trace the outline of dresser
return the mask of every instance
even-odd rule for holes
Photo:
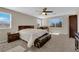
[[[21,39],[19,37],[19,33],[7,33],[8,37],[8,43]]]

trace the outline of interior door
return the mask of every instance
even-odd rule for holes
[[[73,15],[69,16],[69,37],[70,37],[74,38],[75,36],[75,34],[73,33],[77,32],[77,15]]]

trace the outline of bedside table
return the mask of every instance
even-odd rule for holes
[[[38,29],[41,29],[49,31],[49,28],[45,26],[43,27],[38,27]]]
[[[11,34],[12,33],[7,33],[8,37],[8,43],[18,40],[19,40],[19,33],[15,33]]]

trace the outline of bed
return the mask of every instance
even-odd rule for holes
[[[19,26],[18,28],[20,36],[20,38],[28,43],[27,46],[29,48],[33,46],[34,44],[34,46],[39,48],[43,46],[49,39],[50,41],[51,36],[48,32],[48,31],[40,29],[34,29],[34,26],[28,25],[21,25],[23,26]]]

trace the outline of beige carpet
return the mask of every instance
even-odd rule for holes
[[[5,52],[24,52],[26,49],[21,46],[17,46],[15,47],[10,49]]]
[[[14,42],[10,43],[4,43],[0,44],[0,51],[3,52],[13,48],[19,45],[26,49],[26,52],[75,52],[75,40],[72,38],[69,39],[67,35],[52,35],[52,38],[41,48],[40,49],[35,47],[31,47],[30,49],[27,49],[27,43],[21,40],[18,40]]]
[[[21,40],[19,40],[9,43],[4,43],[0,44],[0,52],[4,52],[9,50],[18,46],[21,46],[25,49],[27,49],[27,43]],[[18,52],[18,51],[17,50],[17,52]]]
[[[75,52],[75,40],[73,38],[69,39],[67,35],[52,35],[52,39],[48,42],[41,48],[40,49],[33,47],[27,51],[30,52],[30,51],[33,52]]]

